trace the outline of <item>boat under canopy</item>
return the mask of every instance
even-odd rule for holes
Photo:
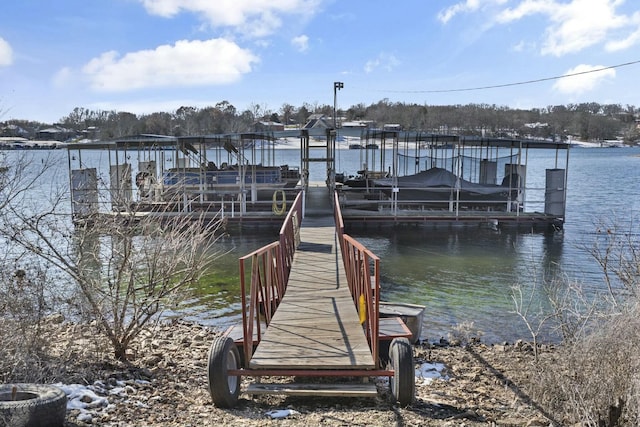
[[[517,176],[506,176],[501,185],[475,183],[462,179],[446,169],[436,167],[415,174],[393,178],[372,179],[374,188],[380,188],[387,195],[392,192],[394,188],[398,188],[398,200],[449,200],[459,194],[460,200],[482,201],[504,201],[515,200],[518,193]]]

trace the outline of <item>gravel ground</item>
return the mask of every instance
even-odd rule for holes
[[[209,396],[206,371],[209,345],[219,332],[198,325],[179,323],[157,327],[154,333],[143,336],[132,346],[130,363],[115,362],[97,342],[96,334],[89,329],[59,322],[52,333],[59,340],[58,353],[66,356],[67,361],[59,379],[64,385],[79,384],[81,391],[75,402],[82,402],[67,412],[66,426],[206,426],[211,425],[276,426],[346,426],[479,426],[489,425],[512,426],[547,426],[551,424],[543,411],[527,396],[526,387],[533,377],[533,353],[530,344],[522,343],[487,346],[479,342],[469,346],[433,345],[426,344],[413,346],[414,361],[417,368],[426,362],[440,364],[441,372],[434,380],[416,379],[416,400],[408,407],[400,407],[390,402],[387,378],[374,378],[379,392],[377,398],[310,398],[275,396],[260,396],[251,399],[243,394],[234,409],[220,409],[213,405]],[[289,410],[286,417],[273,419],[268,413],[277,410]],[[542,357],[553,353],[553,348],[543,348]],[[249,383],[249,378],[243,378],[243,390]]]

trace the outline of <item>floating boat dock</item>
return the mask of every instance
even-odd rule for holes
[[[97,143],[69,144],[68,151],[73,216],[78,221],[89,221],[100,215],[117,215],[170,217],[195,215],[224,220],[229,228],[278,228],[287,209],[299,192],[313,184],[309,176],[311,163],[325,163],[327,176],[321,185],[337,192],[346,227],[445,226],[515,227],[529,229],[561,229],[565,221],[566,187],[570,146],[566,143],[511,139],[465,137],[393,131],[368,131],[359,136],[364,148],[357,151],[364,167],[357,176],[346,179],[343,173],[336,173],[336,137],[347,131],[331,129],[316,134],[304,129],[284,132],[180,137],[148,135]],[[276,165],[274,152],[278,138],[300,138],[300,165]],[[547,150],[555,154],[547,157],[550,164],[542,170],[543,177],[532,176],[534,170],[528,167],[529,152],[533,150]],[[438,182],[433,183],[433,175],[445,176]],[[373,144],[380,148],[374,150],[366,149]]]

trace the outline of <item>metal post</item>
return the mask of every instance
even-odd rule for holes
[[[337,137],[337,131],[338,127],[337,122],[337,91],[345,87],[344,86],[343,82],[334,82],[334,98],[333,117],[333,121],[334,129],[336,129],[336,137],[334,140],[334,155],[335,153],[335,144]],[[334,158],[333,174],[335,175],[335,160]],[[340,153],[338,150],[338,159],[340,155]],[[333,181],[335,184],[335,176]],[[333,191],[334,186],[331,190]]]
[[[334,128],[336,129],[338,128],[337,123],[337,112],[336,114],[337,108],[337,91],[343,88],[344,88],[344,86],[343,82],[334,82],[334,100],[333,119]]]

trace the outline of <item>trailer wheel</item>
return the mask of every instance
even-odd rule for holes
[[[0,421],[0,425],[15,426],[31,426],[35,427],[48,426],[62,426],[65,421],[67,397],[64,391],[54,385],[30,384],[6,384],[0,386]]]
[[[228,370],[236,369],[240,369],[240,354],[233,340],[228,337],[216,337],[210,348],[208,359],[208,376],[209,390],[214,404],[221,408],[229,408],[234,406],[237,402],[240,392],[241,376],[228,376]]]
[[[393,399],[403,406],[409,405],[413,401],[415,393],[415,374],[413,362],[413,357],[411,344],[407,338],[394,338],[390,345],[389,354],[391,366],[394,371],[394,375],[391,379],[390,384],[391,395]]]

